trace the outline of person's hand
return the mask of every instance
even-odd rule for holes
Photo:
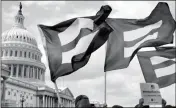
[[[165,107],[166,106],[166,102],[163,98],[162,100],[162,107]]]

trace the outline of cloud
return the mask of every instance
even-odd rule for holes
[[[151,8],[149,3],[146,1],[141,1],[143,2],[139,1],[104,1],[114,9],[111,11],[116,11],[115,14],[111,14],[110,17],[117,18],[141,18],[146,17],[146,14],[149,14],[151,12]],[[144,6],[145,4],[145,8],[144,10]]]
[[[44,6],[57,5],[64,5],[65,3],[65,1],[22,1],[22,5],[23,4],[27,6],[36,5],[40,6]]]
[[[54,84],[50,80],[50,75],[46,57],[45,52],[43,48],[41,37],[37,27],[37,24],[53,25],[65,20],[67,20],[74,17],[87,16],[95,15],[102,5],[108,4],[112,7],[113,11],[111,13],[110,17],[119,18],[119,17],[128,18],[143,18],[149,15],[158,2],[152,2],[146,1],[142,2],[136,1],[91,1],[65,1],[61,2],[57,1],[53,2],[49,1],[22,1],[23,9],[23,13],[25,17],[25,25],[27,29],[32,33],[38,42],[38,46],[41,51],[43,55],[42,57],[42,61],[46,66],[46,70],[45,74],[46,84],[54,89]],[[105,44],[93,54],[92,53],[91,58],[86,66],[80,69],[74,73],[70,75],[62,77],[57,79],[57,83],[59,88],[63,88],[68,87],[73,93],[75,97],[81,94],[85,94],[89,97],[91,101],[97,101],[104,104],[104,76],[105,74],[103,70],[104,66],[105,54]],[[129,68],[107,72],[107,100],[108,106],[111,106],[117,104],[125,106],[135,106],[138,102],[141,97],[140,92],[139,83],[144,82],[144,78],[136,56],[135,57],[130,64]],[[11,4],[6,3],[8,2],[2,2],[2,10],[3,20],[2,25],[3,29],[10,28],[12,25],[14,16],[17,14],[19,1],[17,2],[10,2]],[[162,96],[169,104],[174,104],[175,98],[174,99],[175,94],[174,90],[175,84],[161,90]],[[172,2],[168,2],[171,9],[171,12],[174,16],[175,12],[175,4]],[[14,3],[16,5],[10,5]]]
[[[16,14],[17,15],[19,8],[19,7],[15,5],[11,5],[11,7],[7,9],[6,10],[4,6],[3,5],[2,12],[2,20],[7,24],[14,24],[14,19]],[[29,16],[29,12],[23,11],[24,14],[23,15],[27,17]]]

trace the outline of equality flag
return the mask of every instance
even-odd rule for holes
[[[113,29],[113,32],[111,32],[107,42],[106,56],[104,70],[107,71],[126,68],[128,67],[130,62],[138,51],[142,48],[147,47],[155,47],[171,43],[173,43],[173,34],[176,28],[176,23],[171,14],[168,4],[163,2],[159,2],[149,16],[143,19],[124,19],[108,18],[106,21],[109,26]]]
[[[111,7],[107,5],[103,6],[102,6],[95,16],[82,17],[78,18],[74,18],[57,24],[53,26],[39,25],[38,26],[41,31],[41,33],[44,37],[44,47],[47,55],[50,72],[51,76],[51,80],[54,82],[58,77],[70,74],[74,72],[82,67],[87,64],[91,54],[92,53],[104,44],[108,38],[109,35],[112,30],[111,30],[110,26],[107,25],[105,21],[111,11]]]
[[[150,51],[146,51],[138,52],[137,55],[141,68],[142,71],[146,82],[149,83],[156,83],[158,84],[160,88],[166,87],[172,84],[176,83],[176,72],[175,68],[176,60],[175,62],[176,52],[176,48],[174,47],[157,47],[156,50]]]

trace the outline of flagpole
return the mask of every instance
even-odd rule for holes
[[[104,84],[105,82],[104,87],[104,103],[106,106],[107,108],[106,95],[106,75],[107,73],[105,71],[104,80]],[[105,51],[107,51],[107,41],[105,44]]]
[[[61,102],[59,94],[59,90],[57,86],[56,81],[54,83],[56,91],[56,92],[58,99],[58,107],[61,107]]]
[[[105,82],[105,84],[104,88],[105,86],[104,91],[104,103],[106,106],[106,71],[104,76],[105,76],[104,82],[105,80],[104,84]]]

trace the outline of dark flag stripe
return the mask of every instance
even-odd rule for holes
[[[172,85],[170,84],[172,84],[176,83],[176,73],[175,73],[168,75],[157,78],[154,82],[153,80],[153,83],[157,83],[161,89],[162,88]]]
[[[157,47],[156,50],[152,51],[146,51],[138,52],[137,55],[141,68],[142,72],[143,72],[144,78],[147,83],[149,82],[150,83],[156,83],[158,84],[160,88],[166,87],[175,83],[176,83],[175,73],[175,69],[173,70],[167,70],[170,71],[174,71],[168,75],[169,74],[160,77],[156,77],[156,70],[160,70],[158,72],[159,75],[161,73],[163,68],[168,68],[168,67],[176,64],[176,62],[172,60],[169,60],[175,58],[176,56],[176,48],[174,47]],[[159,57],[163,57],[167,59],[167,60],[164,61],[160,63],[158,60],[159,58],[157,60],[158,63],[152,64],[152,60],[155,60],[150,58],[155,57],[155,56]],[[167,72],[165,71],[165,73],[169,73]]]
[[[91,43],[90,44],[87,50],[86,51],[86,52],[76,55],[73,57],[72,58],[72,62],[70,63],[65,63],[61,65],[55,73],[55,76],[63,76],[68,75],[76,71],[82,67],[86,65],[91,55],[91,53],[92,53],[102,46],[107,40],[109,36],[110,32],[111,34],[112,29],[105,23],[106,24],[102,24],[105,26],[102,26],[95,36]],[[57,78],[58,77],[53,77],[53,80],[56,80]]]
[[[95,50],[103,45],[107,39],[107,33],[102,34],[103,31],[110,32],[108,27],[101,27],[110,13],[112,8],[107,5],[104,6],[102,6],[95,16],[82,17],[78,18],[74,18],[57,24],[53,26],[38,25],[38,27],[42,29],[42,31],[43,35],[46,40],[46,42],[45,49],[47,53],[49,67],[51,76],[51,80],[54,82],[58,77],[70,74],[82,67],[87,63],[90,57],[91,53],[93,53]],[[78,24],[82,22],[76,23],[74,22],[78,20],[77,19],[81,21],[88,19],[90,19],[90,23],[86,22],[82,29],[78,28],[77,30],[81,30],[75,32],[76,34],[73,40],[69,41],[69,43],[63,44],[63,41],[60,39],[66,37],[60,37],[62,33],[66,33],[67,31],[74,23]],[[86,37],[88,37],[90,42],[90,46],[88,42],[84,44],[87,45],[88,49],[84,48],[85,52],[81,50],[78,54],[73,56],[68,63],[64,63],[64,59],[65,60],[63,55],[71,50],[76,49],[75,45],[79,44],[77,43]],[[89,29],[87,25],[91,25],[93,22],[93,30]],[[72,35],[71,33],[67,33],[67,38],[71,37]],[[92,33],[96,33],[96,31],[99,31],[94,37]],[[96,49],[91,50],[90,47],[94,48]],[[80,56],[82,58],[79,60]],[[74,29],[71,30],[74,31]],[[75,26],[78,27],[80,26]],[[90,37],[87,36],[89,35]],[[93,40],[90,39],[92,38]]]

